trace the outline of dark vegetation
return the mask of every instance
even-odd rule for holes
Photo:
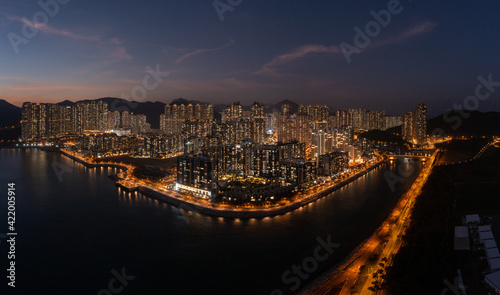
[[[397,147],[402,150],[409,148],[409,144],[398,135],[386,131],[376,130],[370,130],[359,135],[360,138],[364,138],[373,143],[377,145],[384,145]]]
[[[442,156],[439,160],[439,164],[445,164],[461,162],[469,159],[478,153],[492,138],[488,138],[477,137],[470,139],[456,139],[438,144],[434,145],[438,148],[445,150],[444,154]]]
[[[413,211],[411,223],[404,237],[404,245],[395,258],[392,266],[388,270],[384,286],[389,294],[441,294],[447,287],[443,281],[447,280],[452,284],[457,274],[456,270],[461,268],[468,294],[487,294],[480,283],[482,279],[481,273],[485,268],[485,262],[478,259],[482,255],[480,251],[470,252],[458,252],[453,250],[454,226],[461,225],[461,217],[467,214],[493,215],[500,214],[500,197],[498,193],[500,186],[500,148],[491,147],[477,160],[461,164],[435,167],[421,194],[418,198]],[[481,140],[466,142],[452,142],[447,146],[451,150],[459,149],[472,155],[481,148]]]
[[[21,109],[18,107],[11,104],[4,100],[0,100],[0,145],[9,145],[18,139],[21,135],[20,120],[21,122]],[[10,128],[14,126],[16,128]]]
[[[468,112],[465,113],[470,115],[466,118],[460,115],[459,113],[452,111],[452,112],[435,117],[427,120],[427,133],[431,135],[436,134],[442,134],[442,136],[450,136],[454,137],[461,136],[487,136],[500,135],[500,113],[496,112],[489,112],[483,113],[478,111]],[[388,133],[401,134],[401,125],[387,130]]]

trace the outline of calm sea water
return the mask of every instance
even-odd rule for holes
[[[16,206],[16,289],[8,288],[7,294],[39,295],[50,294],[118,294],[105,291],[113,278],[112,269],[120,272],[124,268],[127,275],[135,276],[119,294],[270,294],[274,289],[281,289],[284,294],[293,294],[290,288],[293,284],[281,282],[283,273],[313,254],[318,245],[317,238],[330,236],[331,241],[341,245],[327,260],[319,263],[317,270],[311,273],[308,279],[300,280],[301,287],[343,259],[350,251],[371,234],[386,217],[398,199],[415,179],[420,168],[402,183],[398,183],[393,193],[383,175],[387,170],[397,173],[398,167],[404,172],[411,166],[404,162],[384,165],[334,193],[305,207],[285,215],[272,218],[241,220],[208,217],[176,208],[134,193],[130,194],[119,191],[107,176],[117,172],[112,169],[89,169],[59,154],[32,149],[0,149],[0,233],[7,233],[7,183],[16,182],[17,201]],[[6,287],[7,247],[4,238],[0,246],[2,289]],[[119,289],[120,284],[115,282],[115,287]]]

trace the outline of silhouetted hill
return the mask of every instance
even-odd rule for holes
[[[21,119],[21,108],[11,104],[4,100],[0,100],[0,127],[9,126],[19,126]]]
[[[204,102],[193,100],[187,100],[183,98],[179,98],[174,100],[170,103],[170,105],[177,104],[194,104],[192,105],[198,104],[203,105],[208,104],[210,103]]]
[[[401,125],[398,126],[394,127],[393,127],[386,130],[386,132],[393,134],[399,134],[400,136],[401,132]]]
[[[159,123],[160,115],[164,113],[164,111],[166,104],[162,102],[149,102],[151,101],[143,102],[128,101],[120,98],[106,97],[104,98],[100,98],[95,100],[106,102],[110,111],[117,111],[121,112],[126,111],[136,114],[142,114],[146,115],[150,124],[153,129],[159,129]],[[188,100],[181,98],[179,98],[172,101],[169,105],[176,104],[208,104],[207,102],[203,102],[192,100]],[[61,105],[66,106],[71,106],[77,102],[65,101],[57,104]],[[216,110],[214,105],[214,116],[216,120],[220,121],[221,117],[220,113]],[[80,102],[89,102],[94,100],[81,100]]]
[[[180,98],[173,100],[170,104],[170,105],[177,104],[183,104],[187,105],[190,104],[194,105],[197,104],[204,105],[209,104],[208,102],[204,102],[193,100],[188,100],[181,98]],[[221,120],[221,112],[228,106],[224,104],[217,104],[219,105],[214,105],[214,119],[218,122],[222,121]]]
[[[61,106],[71,106],[75,103],[74,102],[67,100],[64,101],[59,103],[56,103]]]
[[[435,130],[443,130],[445,135],[458,136],[481,136],[500,135],[500,113],[496,112],[491,112],[483,113],[478,111],[468,112],[466,113],[470,115],[466,118],[462,117],[459,113],[453,111],[451,112],[428,120],[428,133],[431,134]]]
[[[11,145],[15,143],[13,142],[8,142],[11,141],[17,141],[21,136],[21,127],[15,127],[17,128],[9,129],[0,129],[0,146],[5,145]]]
[[[214,105],[214,110],[218,112],[218,113],[222,113],[224,109],[225,109],[229,106],[226,104],[218,104]]]
[[[77,102],[103,101],[107,103],[109,111],[118,111],[120,112],[127,111],[134,114],[143,114],[148,117],[148,121],[154,129],[159,129],[159,122],[160,114],[164,114],[164,109],[166,104],[162,102],[149,102],[151,101],[143,102],[128,101],[120,98],[106,97],[93,100],[82,100]],[[57,104],[65,106],[70,106],[76,103],[67,100]]]
[[[271,106],[268,110],[271,112],[280,112],[281,110],[282,105],[287,104],[291,105],[292,109],[292,113],[296,113],[299,105],[296,103],[287,99],[284,100]]]
[[[405,142],[404,141],[401,137],[385,131],[377,130],[370,130],[359,135],[359,137],[364,138],[371,141],[383,142],[397,144],[402,144]]]
[[[444,136],[483,136],[500,135],[500,113],[496,112],[489,112],[483,113],[478,111],[468,112],[464,113],[470,115],[466,118],[459,113],[454,111],[427,120],[427,130],[428,134],[435,134],[438,132],[441,134],[440,130],[444,131]],[[401,134],[401,125],[387,130],[387,132]]]

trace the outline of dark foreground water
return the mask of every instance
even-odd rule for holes
[[[117,172],[112,169],[89,169],[59,154],[30,149],[0,149],[0,233],[7,233],[7,183],[16,182],[16,214],[16,288],[7,288],[7,246],[5,238],[0,241],[0,294],[42,295],[47,294],[139,294],[268,294],[278,289],[285,294],[296,293],[289,290],[298,285],[302,286],[343,259],[358,244],[370,235],[386,217],[397,200],[417,176],[420,166],[402,183],[397,183],[393,193],[384,176],[385,171],[397,172],[399,165],[404,173],[411,165],[407,163],[386,164],[323,199],[283,216],[261,219],[239,220],[208,217],[178,209],[140,195],[120,192],[107,176]],[[324,261],[311,261],[315,250],[320,244],[317,238],[328,239],[341,245]],[[305,260],[309,275],[306,271],[301,277],[289,273],[286,282],[281,276],[295,265],[303,265]],[[124,267],[129,280],[116,280],[111,271],[121,272]],[[321,258],[326,257],[326,251],[321,248]]]

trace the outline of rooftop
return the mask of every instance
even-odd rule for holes
[[[485,276],[486,281],[488,281],[498,289],[500,289],[500,271],[499,271],[492,273]]]
[[[491,225],[482,225],[478,227],[479,232],[484,232],[491,231]]]

